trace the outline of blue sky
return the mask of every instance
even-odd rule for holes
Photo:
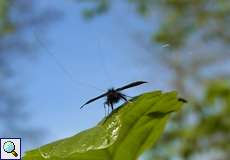
[[[18,73],[18,82],[22,87],[22,92],[25,98],[25,107],[30,116],[29,126],[41,128],[47,131],[46,135],[43,140],[37,144],[30,146],[28,145],[24,146],[25,151],[49,142],[76,134],[78,132],[91,127],[98,123],[104,117],[103,100],[100,100],[87,106],[82,110],[78,109],[85,101],[102,93],[103,92],[88,85],[89,84],[105,90],[113,86],[118,87],[136,80],[145,80],[151,83],[136,88],[128,89],[125,93],[132,96],[148,91],[159,89],[164,90],[170,90],[169,84],[170,74],[168,70],[161,65],[157,58],[148,53],[134,38],[134,34],[144,30],[146,35],[155,27],[148,28],[147,22],[141,19],[136,18],[134,14],[136,12],[131,8],[120,8],[118,4],[108,14],[98,17],[92,21],[84,21],[80,13],[81,6],[71,1],[60,0],[56,1],[48,1],[42,0],[40,3],[45,7],[50,6],[58,9],[64,13],[64,16],[58,21],[54,23],[44,30],[35,30],[34,32],[46,47],[40,45],[34,36],[31,36],[32,40],[39,49],[34,52],[34,57],[26,61],[21,59],[15,61],[14,68],[20,66]],[[65,74],[52,56],[47,52],[52,52],[61,64],[71,75],[71,77]],[[156,52],[160,49],[156,47]],[[27,138],[22,140],[26,142]],[[157,20],[155,23],[157,27]]]

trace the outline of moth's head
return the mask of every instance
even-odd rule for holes
[[[115,89],[114,88],[110,88],[109,90],[108,88],[108,92],[115,92]]]

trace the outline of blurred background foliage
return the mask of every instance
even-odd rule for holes
[[[149,42],[142,42],[150,45],[144,45],[150,47],[146,47],[152,54],[156,54],[151,51],[151,43],[158,43],[164,45],[166,49],[159,55],[159,60],[174,73],[171,85],[180,91],[181,95],[188,99],[189,103],[181,112],[173,117],[173,121],[168,126],[167,131],[159,142],[157,147],[147,152],[145,157],[148,159],[160,160],[183,159],[193,159],[197,156],[205,155],[211,159],[229,159],[230,155],[230,99],[230,72],[229,68],[230,54],[230,29],[230,5],[229,0],[192,0],[188,1],[182,0],[165,0],[161,1],[153,0],[130,0],[125,3],[136,8],[136,17],[142,16],[145,21],[149,20],[151,25],[151,18],[156,13],[161,16],[158,30],[153,32]],[[80,0],[79,2],[89,5],[82,9],[84,17],[88,20],[94,20],[95,16],[106,14],[113,6],[116,1],[108,0]],[[153,74],[152,77],[157,76]]]
[[[36,28],[40,28],[45,25],[47,28],[47,25],[57,19],[59,16],[58,12],[52,9],[41,12],[37,6],[35,1],[30,1],[0,0],[0,133],[1,137],[19,137],[26,138],[28,142],[33,143],[43,136],[42,129],[32,127],[26,124],[30,122],[30,118],[27,113],[26,108],[23,107],[25,102],[22,93],[22,86],[15,81],[17,72],[17,70],[12,69],[12,65],[14,60],[21,58],[34,58],[32,51],[35,49],[32,41],[28,38],[27,34],[28,30]]]

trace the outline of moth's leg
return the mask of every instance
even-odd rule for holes
[[[114,110],[113,105],[113,103],[110,104],[112,111]]]
[[[110,110],[110,106],[108,102],[107,105],[107,115],[109,115],[109,110],[110,112],[109,108]]]
[[[106,118],[106,103],[104,103],[104,106],[105,116]]]
[[[122,94],[120,95],[123,100],[128,103],[133,103],[126,98],[127,97],[129,96],[127,96]]]

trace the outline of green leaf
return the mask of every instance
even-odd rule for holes
[[[74,136],[51,143],[34,150],[26,152],[23,160],[46,160],[44,159],[53,160],[118,160],[135,160],[147,149],[153,146],[162,133],[170,113],[179,110],[183,103],[177,99],[177,92],[162,93],[159,91],[154,91],[156,92],[145,93],[131,100],[131,102],[125,104],[115,109],[112,113],[93,128],[84,131]]]

